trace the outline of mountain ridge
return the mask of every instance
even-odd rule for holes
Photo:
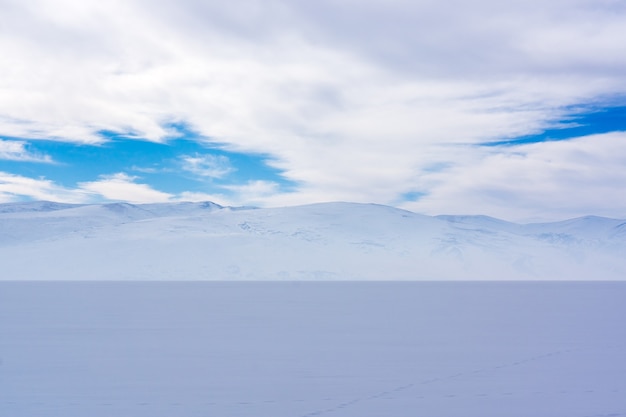
[[[626,220],[589,216],[557,222],[520,224],[485,216],[428,216],[384,205],[342,202],[323,203],[276,208],[226,207],[210,202],[139,204],[119,203],[76,205],[45,202],[0,204],[0,258],[3,264],[2,279],[35,280],[43,279],[84,280],[96,279],[161,280],[317,280],[322,279],[355,280],[511,280],[551,280],[566,279],[589,280],[620,280],[626,278],[626,262],[622,259],[626,249]]]
[[[154,203],[135,203],[121,202],[93,203],[62,203],[46,200],[37,200],[35,201],[0,203],[0,214],[28,212],[50,212],[82,207],[103,207],[107,208],[124,207],[150,208],[194,206],[204,208],[239,210],[252,210],[261,208],[254,206],[223,206],[208,200],[197,202],[185,201]],[[517,222],[481,214],[468,215],[464,214],[441,214],[437,215],[427,216],[456,222],[472,219],[482,219],[518,225],[537,225],[561,223],[582,220],[612,220],[626,222],[626,218],[622,219],[590,214],[561,220],[549,221]],[[370,206],[396,210],[419,215],[424,215],[409,210],[387,205],[375,203],[363,203],[343,201],[330,201],[291,206],[269,207],[268,209],[341,205]]]

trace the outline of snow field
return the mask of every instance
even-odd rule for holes
[[[468,416],[581,417],[626,415],[626,330],[622,323],[626,313],[626,282],[96,282],[0,282],[0,415],[13,417],[200,416],[267,417],[337,416],[342,417]]]

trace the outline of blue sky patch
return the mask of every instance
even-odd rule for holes
[[[588,108],[574,112],[570,118],[560,121],[559,126],[551,128],[539,133],[505,140],[484,143],[480,146],[511,146],[543,142],[567,140],[573,138],[616,131],[626,131],[626,106],[615,106],[617,107],[593,108]]]
[[[270,181],[279,184],[282,190],[289,190],[295,185],[284,178],[279,170],[268,165],[271,156],[260,154],[233,152],[225,150],[223,145],[206,140],[182,124],[165,126],[172,131],[172,136],[162,144],[143,140],[132,135],[106,131],[98,132],[107,141],[98,145],[90,145],[44,140],[31,140],[3,137],[3,140],[24,142],[29,153],[50,156],[53,163],[12,160],[0,160],[0,170],[32,178],[46,178],[64,187],[73,188],[79,183],[98,180],[102,176],[121,172],[137,178],[136,182],[147,184],[160,191],[175,194],[183,191],[211,193],[228,193],[223,185],[242,185],[252,181]]]
[[[403,202],[412,202],[417,201],[423,197],[427,195],[427,193],[426,192],[416,191],[412,191],[404,193],[400,196],[400,201]]]

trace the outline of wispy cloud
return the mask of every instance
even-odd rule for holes
[[[250,181],[244,184],[226,186],[222,187],[233,195],[229,198],[238,205],[266,205],[271,199],[271,197],[277,194],[280,188],[280,184],[270,181],[255,180],[257,181]]]
[[[30,162],[49,163],[53,162],[52,158],[48,155],[40,154],[29,151],[25,142],[20,141],[4,140],[0,139],[0,160],[6,160]]]
[[[35,179],[0,171],[0,203],[19,201],[23,199],[43,200],[70,203],[97,203],[110,200],[115,201],[125,201],[133,203],[141,203],[179,201],[212,201],[222,205],[233,205],[242,204],[243,199],[229,190],[228,195],[216,193],[212,194],[199,192],[183,192],[179,194],[166,193],[155,189],[146,184],[138,182],[139,178],[122,173],[101,176],[98,180],[80,183],[70,188],[62,186],[49,179],[41,178]]]
[[[581,137],[567,141],[535,143],[508,147],[496,150],[486,149],[479,158],[473,152],[459,158],[457,165],[421,177],[421,186],[430,191],[415,202],[403,204],[405,208],[431,214],[451,213],[456,214],[487,214],[497,217],[520,221],[555,220],[579,216],[590,213],[612,217],[625,217],[626,195],[623,191],[626,184],[626,131]]]
[[[43,200],[73,203],[83,203],[89,201],[89,197],[79,190],[65,188],[54,183],[53,181],[45,179],[35,179],[0,171],[0,202],[8,202],[17,201],[24,197],[37,200]]]
[[[222,178],[229,174],[235,170],[231,164],[229,158],[223,155],[217,155],[205,154],[203,155],[197,154],[193,156],[182,156],[181,159],[183,164],[181,168],[192,173],[197,176],[204,178],[215,179]]]
[[[110,200],[118,200],[127,201],[132,203],[153,202],[168,202],[174,195],[155,190],[146,184],[136,183],[137,177],[130,176],[124,173],[117,173],[112,175],[103,175],[98,181],[78,183],[79,189],[86,193],[96,194]]]
[[[130,171],[142,173],[147,174],[153,174],[165,171],[163,169],[152,167],[142,167],[133,165],[130,169]]]

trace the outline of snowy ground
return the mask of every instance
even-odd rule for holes
[[[254,282],[6,282],[0,282],[0,415],[10,417],[296,417],[315,416],[358,417],[579,417],[626,416],[626,283],[620,282],[414,282],[410,283],[388,282]]]

